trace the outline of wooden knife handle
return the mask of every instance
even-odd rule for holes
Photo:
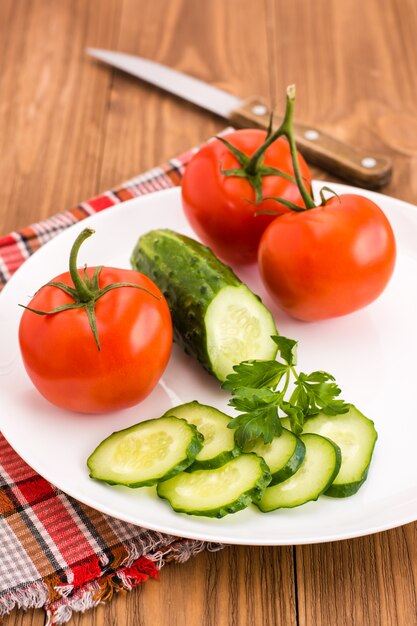
[[[392,173],[392,164],[388,158],[362,153],[357,149],[324,133],[316,127],[294,123],[295,140],[298,148],[307,161],[353,184],[370,189],[377,189],[388,183]],[[237,127],[248,127],[269,128],[270,110],[261,98],[253,98],[248,100],[239,108],[233,111],[229,118],[232,124]],[[274,115],[274,125],[278,126],[280,122],[279,118]]]

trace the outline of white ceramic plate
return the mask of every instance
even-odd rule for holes
[[[340,500],[323,497],[299,508],[262,514],[254,506],[220,520],[175,514],[167,503],[158,499],[153,488],[133,490],[105,485],[89,479],[85,461],[97,444],[110,433],[142,420],[159,416],[171,406],[195,399],[227,411],[228,396],[211,377],[175,346],[169,365],[159,384],[149,398],[135,408],[100,416],[85,416],[57,409],[44,400],[31,385],[21,362],[17,338],[21,310],[17,303],[26,303],[37,288],[67,268],[67,254],[77,233],[89,224],[97,233],[85,243],[80,252],[80,263],[113,265],[129,267],[129,257],[139,235],[155,227],[169,227],[185,234],[193,235],[182,213],[179,189],[173,189],[132,200],[107,210],[72,227],[45,245],[18,270],[0,296],[0,428],[12,446],[37,472],[68,494],[107,514],[144,527],[181,536],[217,542],[256,545],[302,544],[338,540],[372,533],[417,520],[417,473],[415,467],[417,436],[416,408],[417,403],[416,366],[417,342],[417,208],[401,201],[370,192],[359,191],[376,201],[385,211],[393,226],[398,244],[398,258],[395,273],[387,289],[377,301],[363,310],[342,318],[316,323],[303,323],[292,320],[274,307],[264,292],[255,268],[240,272],[241,277],[261,296],[274,313],[280,333],[299,340],[299,364],[302,371],[321,369],[334,373],[345,398],[375,421],[379,436],[368,479],[356,496]],[[339,193],[353,190],[349,187],[331,183],[332,188]]]

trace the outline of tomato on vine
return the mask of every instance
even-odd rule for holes
[[[76,261],[79,248],[83,241],[93,233],[93,229],[84,229],[77,237],[71,249],[69,271],[60,275],[39,289],[23,313],[19,328],[19,342],[25,368],[33,384],[46,399],[56,406],[83,413],[102,413],[132,406],[143,400],[154,389],[168,362],[172,344],[172,326],[169,308],[163,295],[155,284],[146,276],[133,270],[105,267],[77,269]]]
[[[261,278],[274,301],[290,315],[301,320],[310,321],[345,315],[366,306],[377,298],[385,288],[393,274],[396,257],[396,245],[393,230],[385,214],[374,202],[362,195],[350,193],[325,199],[324,188],[321,192],[321,204],[316,205],[304,185],[298,166],[292,130],[292,119],[295,91],[290,87],[287,93],[287,110],[282,129],[288,139],[292,154],[296,179],[305,207],[293,206],[291,211],[273,221],[265,231],[259,244],[258,261]]]
[[[288,142],[284,137],[280,137],[270,128],[268,132],[255,129],[243,129],[232,132],[225,138],[218,137],[208,143],[196,153],[186,168],[182,183],[182,203],[186,217],[198,237],[216,253],[222,260],[232,264],[244,264],[256,262],[259,241],[265,229],[276,217],[276,211],[288,212],[285,202],[303,205],[302,197],[295,181],[291,153]],[[309,186],[312,177],[303,158],[299,154],[299,165],[302,176]],[[279,207],[276,202],[269,200],[267,196],[278,196],[284,200]]]

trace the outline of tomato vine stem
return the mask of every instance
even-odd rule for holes
[[[269,134],[265,142],[254,153],[244,168],[249,175],[253,175],[256,171],[260,160],[269,146],[275,142],[279,137],[284,136],[287,138],[289,144],[295,177],[298,188],[305,204],[306,209],[315,208],[315,203],[305,187],[300,170],[296,146],[293,129],[293,120],[295,97],[295,85],[291,85],[287,87],[286,102],[286,108],[284,118],[282,122],[275,132]]]
[[[296,145],[294,137],[293,126],[293,117],[295,97],[295,85],[291,85],[287,87],[286,109],[285,116],[280,128],[283,135],[285,135],[289,143],[294,172],[298,187],[306,207],[306,209],[311,209],[316,207],[314,201],[308,192],[306,188],[300,171]]]

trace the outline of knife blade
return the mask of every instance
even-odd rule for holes
[[[257,97],[252,97],[245,100],[198,79],[148,59],[115,51],[87,47],[87,54],[97,60],[123,71],[211,112],[227,120],[234,126],[240,128],[248,127],[267,128],[270,120],[270,109],[264,99]],[[392,172],[392,163],[387,157],[362,153],[356,148],[325,133],[313,126],[301,124],[296,122],[294,126],[295,139],[299,150],[309,162],[353,184],[370,189],[378,189],[389,182]],[[274,113],[274,125],[278,126],[281,120]]]

